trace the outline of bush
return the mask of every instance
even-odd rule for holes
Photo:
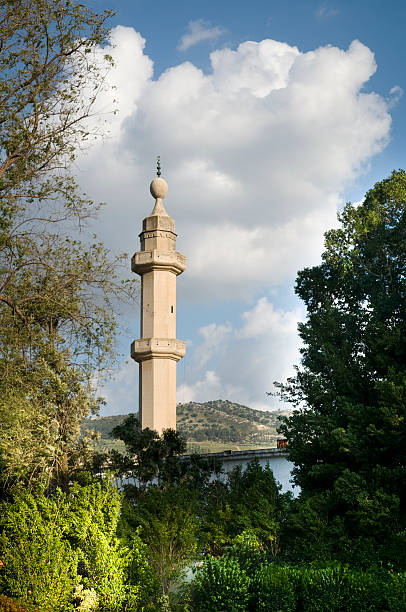
[[[303,570],[301,585],[301,594],[304,610],[311,612],[358,612],[362,610],[370,612],[381,612],[388,609],[386,601],[388,574],[381,572],[367,572],[352,570],[339,566],[320,569]]]
[[[116,535],[121,503],[119,492],[107,482],[103,484],[97,483],[82,487],[75,483],[67,494],[57,490],[49,496],[42,490],[31,492],[21,490],[16,493],[13,502],[3,502],[0,507],[0,547],[4,565],[0,573],[0,590],[5,594],[36,605],[45,611],[68,612],[78,608],[84,610],[96,609],[107,612],[120,611],[128,604],[135,608],[139,598],[139,585],[130,585],[130,571],[134,573],[137,566],[145,561],[135,541],[131,547],[123,547]]]
[[[246,530],[232,540],[232,545],[227,550],[229,556],[234,558],[238,563],[241,569],[245,571],[247,575],[251,578],[261,564],[265,562],[266,558],[266,554],[263,549],[258,539],[255,534],[248,530]]]
[[[301,587],[301,593],[304,610],[314,612],[342,612],[345,608],[346,599],[345,594],[345,586],[341,567],[304,570],[302,574]]]
[[[0,523],[2,530],[0,537],[0,547],[4,565],[0,574],[0,587],[3,592],[24,602],[32,602],[44,609],[65,612],[71,610],[70,598],[79,580],[77,574],[77,555],[65,538],[67,526],[64,520],[64,494],[58,491],[52,499],[47,498],[42,492],[35,494],[22,491],[17,494],[13,503],[2,503],[0,510]]]
[[[252,596],[250,608],[255,611],[280,612],[295,612],[298,598],[297,592],[298,571],[286,566],[280,566],[273,564],[269,564],[261,567],[254,576],[251,587]]]
[[[231,557],[226,556],[218,559],[211,557],[208,558],[201,569],[198,573],[193,584],[196,607],[199,612],[242,612],[246,610],[249,598],[249,587],[250,581],[245,572],[241,570],[237,561]]]
[[[406,609],[406,573],[390,574],[386,586],[386,598],[390,612],[404,612]]]
[[[345,588],[344,595],[347,601],[347,608],[348,612],[357,612],[360,610],[366,610],[369,612],[381,612],[387,608],[385,601],[387,575],[376,572],[348,571],[344,571],[343,575]]]

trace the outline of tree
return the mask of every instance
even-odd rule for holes
[[[111,451],[112,467],[121,475],[131,475],[138,484],[141,492],[145,491],[147,484],[157,479],[158,484],[165,484],[170,482],[172,473],[177,471],[176,466],[176,458],[186,451],[186,442],[182,436],[173,429],[167,429],[160,435],[154,430],[148,428],[142,429],[138,420],[134,414],[130,414],[121,425],[114,427],[112,431],[113,438],[121,439],[125,444],[127,455],[123,455],[117,451]]]
[[[0,413],[3,424],[0,440],[0,461],[3,483],[20,479],[32,481],[39,477],[65,485],[80,452],[79,425],[83,418],[98,408],[99,402],[92,385],[95,373],[110,364],[115,349],[116,299],[132,299],[134,285],[120,281],[119,272],[122,257],[112,257],[100,243],[87,237],[81,242],[80,233],[99,208],[80,191],[71,173],[77,150],[98,134],[98,128],[90,129],[90,119],[98,92],[104,87],[104,77],[112,61],[102,50],[109,34],[104,24],[109,14],[97,15],[72,0],[0,0],[0,364]]]
[[[281,495],[269,464],[262,468],[257,459],[249,462],[244,471],[240,466],[236,466],[226,477],[223,481],[212,481],[203,500],[203,526],[207,549],[213,554],[217,555],[238,536],[245,532],[252,534],[258,539],[259,543],[274,555],[278,554],[280,527],[285,515],[285,496]]]
[[[5,225],[17,202],[55,202],[59,200],[66,203],[65,214],[69,214],[69,208],[79,215],[86,202],[75,189],[75,183],[69,175],[62,172],[69,169],[79,147],[92,136],[87,119],[90,115],[98,92],[103,86],[103,79],[107,66],[95,54],[100,46],[105,44],[108,32],[104,25],[111,12],[97,15],[81,4],[68,0],[0,0],[0,76],[1,80],[0,99],[0,193]]]
[[[126,508],[125,517],[133,531],[140,529],[140,537],[146,545],[146,557],[160,585],[163,595],[167,595],[171,587],[180,578],[185,567],[194,557],[197,547],[197,539],[199,526],[198,513],[198,492],[191,489],[177,485],[171,485],[162,490],[153,484],[144,495],[133,505]]]
[[[125,489],[128,497],[138,497],[145,492],[148,486],[154,481],[161,489],[174,484],[181,484],[193,489],[204,490],[213,475],[219,476],[221,469],[221,463],[216,460],[209,461],[196,454],[181,457],[186,451],[187,446],[185,438],[178,432],[172,429],[167,429],[160,435],[154,430],[148,428],[142,429],[140,423],[134,414],[130,414],[121,425],[114,427],[112,431],[112,436],[125,442],[126,450],[126,455],[115,450],[111,451],[109,457],[112,468],[119,477],[132,477],[136,485],[126,485]]]
[[[303,342],[301,366],[287,384],[279,386],[283,397],[297,406],[291,417],[285,418],[281,430],[288,440],[290,457],[295,464],[294,477],[302,490],[302,500],[307,506],[300,519],[300,507],[293,523],[291,534],[304,542],[311,532],[303,527],[304,515],[310,516],[309,510],[318,514],[330,539],[327,547],[330,555],[341,555],[359,562],[375,559],[390,560],[400,565],[405,565],[406,485],[406,173],[400,169],[366,193],[364,202],[358,206],[347,204],[339,218],[342,227],[326,232],[325,249],[320,265],[299,272],[295,290],[307,306],[307,321],[298,325]]]

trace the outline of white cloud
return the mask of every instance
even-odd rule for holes
[[[242,313],[242,318],[245,323],[243,327],[238,331],[238,336],[242,338],[255,338],[269,334],[279,334],[288,337],[297,333],[297,324],[300,314],[298,310],[293,312],[287,312],[280,309],[276,310],[271,302],[270,304],[267,298],[263,297],[258,300],[253,310]]]
[[[236,50],[224,49],[211,53],[212,71],[207,75],[188,61],[173,67],[153,81],[152,62],[144,53],[145,40],[130,28],[117,27],[113,32],[115,66],[108,78],[117,87],[110,96],[103,94],[99,104],[105,109],[113,95],[118,100],[119,114],[111,118],[112,137],[95,148],[80,164],[82,183],[95,198],[109,203],[101,218],[100,233],[109,245],[119,250],[136,250],[141,219],[150,212],[153,203],[147,193],[156,155],[161,154],[164,175],[170,185],[165,207],[176,220],[179,237],[178,246],[188,257],[187,282],[182,280],[185,296],[209,299],[238,297],[242,278],[249,288],[248,296],[264,290],[264,284],[273,285],[292,281],[297,268],[316,262],[321,248],[323,232],[333,224],[342,189],[366,168],[371,157],[382,149],[388,141],[391,120],[387,102],[375,93],[362,93],[362,88],[376,69],[374,56],[365,45],[355,40],[346,51],[333,47],[324,47],[305,53],[284,43],[269,40],[243,43]]]
[[[200,19],[195,21],[190,21],[187,26],[185,34],[181,38],[178,46],[178,50],[185,51],[191,47],[203,41],[210,40],[217,40],[224,32],[224,30],[218,26],[212,27],[204,20]]]
[[[187,357],[186,376],[181,377],[177,395],[179,402],[194,401],[205,401],[218,398],[227,399],[260,409],[269,409],[282,406],[278,398],[267,398],[266,391],[272,391],[274,380],[283,381],[295,372],[293,366],[299,363],[299,350],[300,342],[297,332],[297,322],[303,319],[304,313],[299,307],[292,311],[277,310],[267,298],[261,297],[253,308],[242,314],[242,326],[234,329],[228,324],[226,330],[221,326],[213,324],[200,330],[204,342],[195,347]],[[204,368],[209,361],[200,357],[207,355],[216,355],[215,367]]]
[[[389,108],[396,106],[402,97],[404,92],[403,93],[403,89],[398,85],[394,85],[391,89],[389,93],[390,97],[388,101],[388,104]]]
[[[194,352],[197,359],[197,364],[200,369],[204,367],[215,355],[218,355],[225,340],[228,334],[231,332],[232,328],[230,324],[217,325],[215,322],[199,329],[199,333],[203,338],[203,342],[199,345],[198,350]]]
[[[138,251],[141,221],[154,207],[148,191],[158,153],[162,158],[163,173],[170,186],[164,207],[176,221],[179,250],[188,257],[188,268],[178,281],[178,299],[182,301],[251,300],[292,284],[297,270],[318,263],[325,231],[336,223],[336,210],[342,203],[340,193],[365,170],[371,159],[385,147],[390,135],[390,101],[400,93],[395,87],[388,101],[375,93],[365,93],[365,86],[377,68],[372,51],[356,40],[345,50],[330,45],[304,53],[294,46],[271,40],[243,43],[235,49],[218,49],[211,54],[211,69],[207,74],[188,61],[172,67],[154,79],[152,60],[144,53],[145,40],[131,28],[117,27],[113,32],[115,68],[107,75],[116,90],[102,93],[98,105],[105,113],[117,98],[119,114],[107,116],[112,135],[78,161],[80,183],[94,199],[109,202],[100,219],[98,233],[108,246],[118,251]],[[232,330],[225,320],[217,320],[202,333],[202,341],[188,351],[186,376],[178,376],[185,394],[204,401],[227,394],[231,399],[265,407],[272,380],[285,378],[297,356],[297,337],[292,330],[297,307],[288,307],[284,315],[263,298],[243,316],[241,327]]]

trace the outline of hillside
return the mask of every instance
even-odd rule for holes
[[[217,400],[204,403],[191,402],[177,405],[177,429],[188,440],[188,447],[189,451],[213,452],[225,449],[243,449],[275,446],[278,435],[276,431],[280,416],[289,414],[289,410],[266,412],[252,409],[239,404],[224,400]],[[113,428],[123,422],[127,415],[116,415],[103,417],[95,417],[85,420],[82,425],[82,433],[89,428],[101,433],[101,442],[100,446],[104,449],[111,448],[122,448],[122,443],[112,439],[110,434]]]

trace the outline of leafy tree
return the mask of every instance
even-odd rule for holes
[[[116,298],[132,298],[133,287],[119,280],[120,257],[113,257],[95,239],[79,242],[79,233],[99,208],[83,195],[70,172],[78,149],[99,134],[98,122],[90,119],[98,92],[104,87],[104,77],[112,61],[102,50],[108,34],[104,24],[109,14],[97,15],[81,4],[68,0],[0,0],[0,391],[0,416],[4,425],[0,437],[0,461],[3,483],[17,480],[32,481],[45,477],[66,487],[73,467],[77,465],[84,446],[78,442],[80,421],[100,405],[92,387],[94,373],[110,363],[114,350]]]
[[[326,528],[326,543],[331,556],[339,555],[357,562],[371,563],[374,559],[388,560],[405,565],[406,489],[405,443],[406,436],[406,173],[400,169],[366,193],[364,202],[358,206],[347,204],[339,218],[342,227],[327,232],[322,264],[299,272],[295,289],[307,307],[307,320],[298,327],[303,342],[301,366],[294,377],[281,387],[282,396],[296,405],[293,416],[285,418],[281,430],[289,441],[290,458],[295,462],[294,476],[302,491],[302,501],[323,517]],[[300,534],[299,508],[292,531],[296,544],[302,541],[302,552],[312,550],[309,535],[303,540]]]
[[[160,435],[154,430],[148,428],[142,429],[139,421],[134,414],[130,414],[121,425],[114,427],[112,431],[113,438],[121,439],[125,444],[127,453],[126,456],[115,450],[111,451],[112,467],[121,475],[131,475],[140,488],[140,492],[145,491],[146,485],[157,479],[158,484],[170,482],[177,472],[177,457],[186,451],[186,442],[182,436],[174,430],[168,428]]]
[[[279,532],[285,516],[285,496],[281,495],[271,470],[268,465],[262,468],[257,459],[248,464],[244,471],[239,465],[227,474],[224,482],[216,480],[208,485],[203,504],[203,525],[207,548],[214,554],[218,554],[238,536],[244,532],[248,532],[256,536],[262,547],[267,548],[272,554],[276,555],[279,549]]]
[[[0,0],[0,71],[1,79],[0,102],[0,193],[5,227],[13,217],[16,205],[21,202],[29,203],[33,200],[44,203],[55,202],[59,199],[66,203],[65,214],[69,214],[69,208],[79,213],[86,203],[77,191],[72,177],[60,171],[69,169],[79,147],[95,134],[90,132],[88,118],[91,114],[98,92],[104,85],[103,78],[109,66],[95,55],[97,48],[105,43],[108,32],[104,25],[110,11],[98,16],[83,5],[71,0]],[[59,218],[55,210],[55,219]]]
[[[146,557],[159,583],[163,595],[167,595],[174,583],[180,578],[185,567],[190,560],[194,558],[197,548],[197,539],[199,526],[198,515],[198,506],[199,496],[197,492],[179,485],[171,485],[164,489],[152,485],[148,490],[134,505],[128,506],[124,517],[133,530],[139,529],[140,537],[146,545]]]

